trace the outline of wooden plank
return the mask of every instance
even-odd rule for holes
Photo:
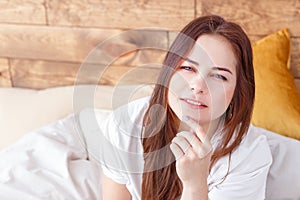
[[[73,85],[74,83],[79,84],[101,84],[105,85],[126,84],[154,83],[156,80],[160,66],[156,65],[147,65],[134,67],[122,66],[106,66],[94,64],[87,64],[81,65],[78,63],[64,63],[43,61],[16,59],[11,60],[12,77],[14,86],[17,87],[41,89],[59,86]]]
[[[292,0],[288,1],[284,0],[278,0],[262,1],[256,0],[252,1],[246,0],[229,0],[225,1],[221,0],[213,0],[209,1],[197,0],[197,10],[198,16],[210,14],[215,14],[223,16],[224,18],[238,23],[245,29],[248,34],[255,34],[262,35],[271,33],[276,31],[282,28],[289,28],[293,36],[300,36],[300,0]]]
[[[107,85],[119,85],[140,84],[155,84],[157,80],[158,74],[159,74],[161,65],[145,65],[143,66],[135,67],[113,66],[108,68],[103,74],[100,80],[100,84]]]
[[[298,38],[292,38],[291,55],[291,67],[290,69],[294,77],[300,78],[300,37],[296,37]]]
[[[161,64],[148,64],[137,66],[128,66],[110,65],[108,66],[84,63],[80,67],[76,73],[76,76],[74,80],[75,84],[90,84],[113,85],[118,85],[139,84],[152,84],[156,82],[161,66]]]
[[[168,41],[166,32],[151,30],[142,30],[130,31],[94,29],[84,28],[56,27],[18,26],[13,25],[0,25],[0,57],[6,57],[32,59],[43,60],[71,62],[84,62],[102,64],[109,64],[113,61],[118,62],[119,65],[128,64],[131,62],[144,64],[150,62],[161,62],[160,52],[154,51],[150,51],[150,49],[166,49]],[[140,51],[145,48],[149,49],[141,53]],[[134,53],[127,53],[136,51]]]
[[[195,0],[195,8],[194,6],[195,12],[194,10],[195,14],[194,18],[196,18],[202,16],[203,16],[202,10],[203,11],[202,7],[203,5],[201,1],[199,0]],[[176,29],[179,30],[181,29]]]
[[[0,19],[0,23],[16,23],[23,24],[21,23],[32,24],[46,24],[46,13],[44,4],[44,0],[1,0],[0,3],[1,12]]]
[[[124,65],[133,66],[146,64],[151,63],[161,63],[165,55],[168,45],[168,39],[167,32],[155,29],[140,29],[138,30],[132,30],[124,31],[118,35],[111,39],[105,41],[106,43],[98,48],[89,55],[88,59],[85,60],[85,62],[90,63],[98,63],[101,59],[101,64],[109,65],[113,61],[115,65]]]
[[[12,87],[11,79],[9,71],[9,68],[8,59],[0,58],[0,87]]]
[[[109,30],[87,29],[74,28],[54,27],[39,26],[5,25],[0,25],[0,56],[19,58],[36,59],[60,61],[82,62],[91,50],[97,45],[109,37],[121,32],[118,30]]]
[[[51,62],[30,60],[15,59],[11,59],[10,63],[11,67],[12,79],[14,87],[41,89],[53,87],[60,86],[72,85],[74,82],[74,78],[78,69],[80,66],[80,64],[68,63]]]
[[[154,27],[157,27],[165,29],[176,29],[180,28],[194,18],[194,0],[188,0],[184,1],[180,0],[154,0],[150,1],[138,0],[80,0],[82,1],[74,0],[64,1],[56,0],[52,0],[47,3],[48,16],[50,25],[79,26],[91,27],[120,28]]]
[[[169,48],[171,46],[174,41],[176,37],[179,33],[180,30],[176,31],[168,31],[169,44]]]

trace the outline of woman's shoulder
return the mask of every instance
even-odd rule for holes
[[[113,126],[117,127],[124,128],[129,125],[130,125],[134,122],[141,121],[145,112],[148,107],[150,97],[144,97],[135,100],[123,105],[116,108],[110,109],[98,109],[90,108],[82,110],[79,114],[79,120],[81,125],[88,124],[90,128],[91,127],[90,123],[92,121],[96,122],[94,124],[96,127],[89,129],[93,129],[104,128],[107,126],[115,125]]]
[[[133,118],[139,117],[143,117],[144,114],[149,105],[149,103],[150,97],[148,96],[146,97],[140,98],[123,105],[114,109],[113,110],[113,115],[117,118],[128,119],[128,117]]]
[[[149,103],[150,97],[144,97],[130,102],[129,103],[112,110],[111,114],[109,116],[102,125],[108,126],[106,125],[117,127],[119,131],[124,132],[127,134],[133,131],[134,130],[140,130],[142,127],[142,123],[144,115],[148,107]]]
[[[140,139],[141,133],[143,129],[142,123],[144,114],[148,107],[150,97],[144,97],[133,101],[129,103],[112,110],[94,109],[86,110],[80,113],[80,121],[81,127],[85,130],[84,133],[89,139],[90,135],[94,135],[98,136],[94,140],[100,141],[100,135],[104,136],[112,145],[124,150],[134,152],[139,151]]]
[[[247,132],[244,136],[239,146],[233,151],[232,155],[232,159],[235,160],[235,165],[246,164],[252,163],[252,168],[253,166],[254,165],[261,166],[266,165],[270,165],[272,161],[272,157],[269,145],[266,137],[261,131],[261,130],[252,125],[250,125],[248,130]]]
[[[243,146],[245,148],[252,149],[258,147],[262,145],[265,147],[268,147],[267,139],[265,135],[263,134],[262,130],[250,124],[250,125],[247,132],[244,136],[243,141],[242,139],[241,146]]]
[[[270,149],[265,135],[261,133],[262,132],[251,124],[247,132],[244,136],[240,144],[235,148],[231,154],[231,156],[227,155],[218,160],[212,169],[212,175],[211,179],[213,183],[211,186],[217,185],[222,182],[223,179],[226,175],[227,172],[229,176],[223,184],[230,182],[239,182],[243,178],[245,182],[248,178],[249,179],[254,176],[265,171],[267,171],[272,163],[272,157]]]

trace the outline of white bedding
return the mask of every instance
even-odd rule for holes
[[[273,161],[268,175],[267,184],[266,194],[267,200],[300,200],[300,155],[300,141],[280,135],[264,129],[261,129],[263,133],[267,136],[268,142],[272,153]]]
[[[66,118],[41,129],[34,131],[22,138],[16,143],[0,153],[0,199],[10,200],[42,200],[85,200],[95,200],[101,199],[101,167],[95,162],[87,160],[88,156],[82,142],[83,140],[74,127],[74,115],[71,115]]]
[[[95,161],[91,160],[91,156],[87,153],[84,138],[76,129],[75,115],[69,115],[68,117],[26,135],[14,144],[0,153],[0,199],[11,200],[58,200],[62,199],[71,200],[101,200],[101,166]],[[285,137],[263,129],[261,130],[267,136],[273,156],[273,163],[268,176],[267,187],[267,200],[295,200],[300,199],[300,162],[299,155],[300,149],[300,141]],[[106,118],[109,113],[107,110],[97,110],[97,118],[99,123]]]

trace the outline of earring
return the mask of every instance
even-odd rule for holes
[[[233,115],[233,105],[234,104],[230,103],[227,113],[228,116],[229,114],[228,118],[229,116],[229,119],[231,119]]]

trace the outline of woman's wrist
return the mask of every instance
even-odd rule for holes
[[[202,183],[204,184],[196,185],[183,184],[183,189],[182,193],[181,200],[200,200],[198,199],[204,200],[208,200],[208,188],[206,183]]]

